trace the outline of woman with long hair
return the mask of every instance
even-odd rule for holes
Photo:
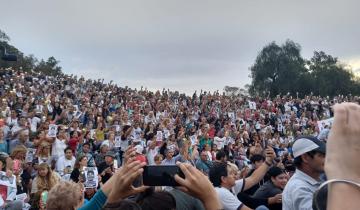
[[[74,167],[74,169],[71,174],[70,179],[76,183],[80,181],[80,182],[84,181],[82,175],[84,171],[84,167],[86,167],[88,162],[87,157],[84,155],[80,155],[76,160]]]
[[[42,210],[46,209],[45,204],[46,206],[46,199],[48,191],[49,191],[60,181],[60,177],[54,172],[51,170],[50,166],[46,163],[42,163],[38,165],[37,174],[32,183],[31,195],[30,196],[31,209],[38,209]]]
[[[36,177],[34,179],[32,185],[31,193],[36,193],[40,191],[48,191],[55,185],[59,182],[59,177],[51,170],[50,166],[46,163],[40,163],[38,167],[38,173]]]

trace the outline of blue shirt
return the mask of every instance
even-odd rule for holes
[[[314,192],[320,187],[321,181],[318,181],[298,169],[296,169],[295,173],[290,179],[285,188],[282,195],[283,201],[282,206],[283,210],[312,210],[313,196]]]

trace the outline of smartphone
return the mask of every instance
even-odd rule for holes
[[[45,206],[47,201],[48,195],[48,191],[43,191],[41,194],[41,201],[44,206]]]
[[[146,186],[179,186],[179,184],[175,181],[174,177],[177,173],[180,177],[185,178],[184,174],[183,173],[179,167],[175,165],[164,165],[162,166],[146,166],[144,167],[143,178],[143,184]]]

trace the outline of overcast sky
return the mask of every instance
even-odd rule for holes
[[[259,51],[272,40],[280,44],[288,38],[302,45],[302,55],[306,58],[310,58],[315,50],[322,50],[352,65],[353,69],[360,69],[360,12],[360,1],[356,0],[246,0],[130,0],[126,1],[116,0],[56,0],[22,0],[0,0],[0,28],[9,35],[13,44],[26,54],[33,54],[38,58],[46,58],[52,56],[61,61],[64,73],[83,75],[88,78],[105,78],[106,81],[113,80],[122,86],[138,88],[142,85],[152,90],[165,88],[190,93],[195,90],[222,90],[225,85],[241,87],[251,82],[248,69],[253,63]]]

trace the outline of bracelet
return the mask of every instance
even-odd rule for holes
[[[329,184],[334,183],[345,183],[350,184],[359,188],[360,188],[360,184],[350,180],[340,179],[330,179],[332,180],[328,180],[321,184],[318,190],[320,191],[323,187]]]

